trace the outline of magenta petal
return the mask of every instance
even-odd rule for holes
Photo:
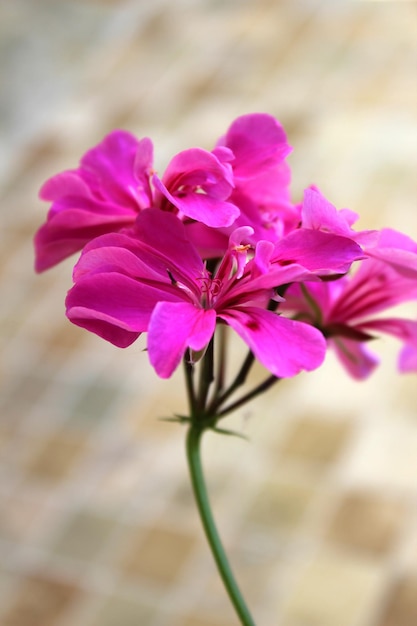
[[[417,345],[405,345],[401,351],[399,357],[398,365],[400,372],[405,373],[412,373],[417,372]]]
[[[333,347],[340,361],[348,373],[356,380],[363,380],[369,377],[376,368],[379,363],[379,359],[369,350],[365,344],[357,341],[344,338],[329,339],[329,345]]]
[[[373,330],[389,334],[405,342],[412,342],[417,346],[417,321],[400,318],[382,318],[368,321],[357,325],[358,328],[366,331]]]
[[[148,349],[150,361],[158,375],[163,378],[170,377],[179,364],[187,348],[197,351],[201,350],[208,344],[215,330],[216,314],[212,309],[207,310],[201,309],[187,302],[176,303],[160,302],[156,306],[152,315],[148,331]]]
[[[165,186],[173,193],[185,187],[201,187],[212,196],[220,200],[225,200],[230,194],[234,186],[232,170],[229,164],[221,162],[216,155],[200,148],[192,148],[183,151],[174,156],[168,165],[163,175],[162,180]]]
[[[215,228],[226,227],[231,226],[241,212],[234,204],[219,199],[212,196],[207,193],[201,193],[190,190],[186,193],[182,193],[178,195],[171,193],[162,181],[154,174],[153,182],[156,189],[164,196],[185,216],[191,219],[201,222],[207,226]]]
[[[297,263],[309,270],[324,275],[347,272],[353,262],[364,258],[363,252],[359,245],[349,238],[313,230],[302,228],[291,233],[277,243],[273,255],[273,261],[286,264],[290,262]]]
[[[225,145],[233,151],[235,158],[233,165],[235,176],[245,178],[254,176],[264,172],[268,168],[276,166],[281,161],[290,153],[291,149],[287,142],[285,132],[277,120],[270,115],[261,113],[242,115],[234,121],[229,128],[226,135],[219,141],[217,145]]]
[[[125,275],[114,273],[97,273],[90,276],[86,276],[79,280],[68,293],[66,300],[67,316],[73,323],[95,333],[119,347],[125,347],[134,341],[140,333],[147,330],[151,314],[157,302],[163,299],[176,301],[180,298],[160,288],[143,284]]]
[[[404,276],[415,280],[417,277],[417,243],[408,236],[393,229],[386,228],[380,231],[377,245],[366,249],[367,254],[386,263],[392,267],[399,273]]]
[[[139,145],[139,140],[127,131],[115,130],[110,133],[96,146],[87,152],[82,158],[80,171],[91,188],[103,198],[107,198],[116,204],[136,206],[136,195],[137,179],[134,173],[135,162]]]
[[[53,202],[64,197],[86,197],[92,200],[93,196],[88,185],[82,178],[77,170],[69,170],[57,174],[46,181],[41,188],[39,192],[39,196],[42,200],[51,201]]]
[[[372,245],[376,242],[378,235],[378,231],[367,231],[355,232],[351,227],[358,217],[355,213],[347,209],[337,210],[316,188],[307,188],[304,193],[304,198],[302,208],[302,224],[303,228],[319,230],[350,238],[362,245]]]
[[[133,222],[131,214],[125,214],[116,210],[109,214],[73,209],[68,209],[54,214],[39,228],[34,238],[35,254],[35,268],[37,272],[46,270],[83,248],[92,239],[110,231],[117,231]]]
[[[228,310],[219,314],[241,337],[248,345],[260,362],[277,377],[291,377],[303,370],[311,371],[320,366],[324,360],[326,349],[326,342],[322,334],[315,328],[306,324],[282,317],[273,312],[253,307],[243,307],[239,309]]]

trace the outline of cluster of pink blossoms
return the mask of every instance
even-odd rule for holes
[[[276,377],[286,377],[321,366],[328,348],[333,348],[350,374],[359,380],[368,376],[379,362],[367,346],[379,332],[392,334],[403,342],[398,363],[401,371],[417,371],[417,321],[395,317],[380,317],[382,311],[403,302],[417,299],[417,243],[395,230],[356,231],[352,228],[358,216],[348,209],[337,210],[314,186],[306,190],[301,204],[292,204],[289,191],[290,171],[285,159],[291,150],[281,125],[268,114],[250,114],[237,118],[211,152],[195,147],[175,155],[161,178],[153,169],[153,145],[148,138],[139,140],[126,131],[114,131],[82,158],[78,168],[63,172],[47,180],[39,196],[52,204],[46,221],[35,236],[36,271],[46,270],[72,254],[82,251],[73,273],[74,283],[65,301],[69,320],[120,347],[127,347],[146,331],[149,360],[160,377],[170,377],[186,353],[199,353],[208,345],[218,324],[227,324],[244,340],[257,359]]]

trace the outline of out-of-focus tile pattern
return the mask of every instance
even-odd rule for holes
[[[33,276],[32,236],[48,209],[37,200],[38,189],[48,176],[75,165],[82,153],[115,126],[154,139],[156,166],[160,171],[175,152],[194,145],[210,148],[237,114],[266,110],[282,120],[295,151],[291,156],[294,199],[299,199],[303,188],[315,182],[336,205],[359,211],[361,228],[397,227],[417,239],[417,46],[417,15],[413,2],[306,2],[181,0],[60,2],[15,0],[0,3],[0,167],[2,227],[0,234],[1,330],[0,403],[0,623],[5,626],[234,626],[237,622],[217,576],[197,518],[188,483],[182,428],[156,419],[186,410],[181,371],[168,381],[158,380],[147,362],[143,339],[127,350],[119,351],[65,321],[63,300],[71,282],[71,260],[41,276]],[[398,344],[384,339],[374,345],[385,361],[367,384],[350,381],[331,356],[319,371],[284,383],[228,419],[228,426],[246,433],[250,442],[207,434],[204,457],[216,517],[238,579],[259,626],[415,626],[417,620],[417,385],[415,376],[400,377],[394,370]]]

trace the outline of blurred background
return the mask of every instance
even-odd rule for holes
[[[115,127],[153,139],[159,172],[176,152],[195,145],[210,149],[237,115],[257,111],[270,112],[284,124],[292,147],[293,199],[300,200],[303,188],[314,182],[338,208],[347,207],[361,213],[360,228],[396,227],[417,239],[417,10],[414,2],[226,0],[82,0],[0,0],[1,257],[0,584],[0,624],[11,626],[238,626],[208,552],[191,498],[183,448],[184,430],[157,419],[186,409],[182,371],[168,381],[159,380],[150,369],[142,340],[121,351],[65,321],[64,297],[71,284],[72,259],[40,276],[34,276],[32,238],[49,208],[36,198],[43,180],[63,169],[75,167],[81,155]],[[229,419],[226,425],[245,433],[250,441],[207,434],[204,457],[215,514],[240,585],[259,626],[414,626],[417,622],[417,378],[396,373],[397,342],[382,338],[374,346],[384,362],[367,383],[350,381],[330,354],[321,370],[284,382]]]

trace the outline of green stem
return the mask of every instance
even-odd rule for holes
[[[210,387],[214,379],[214,338],[212,338],[207,347],[206,352],[202,358],[200,373],[200,378],[197,398],[198,408],[200,413],[204,413],[206,406],[207,398]]]
[[[215,413],[218,409],[240,386],[244,384],[251,368],[255,360],[254,354],[250,351],[249,351],[239,371],[234,380],[228,388],[222,393],[217,397],[215,397],[212,403],[209,408],[210,412]]]
[[[221,418],[225,416],[238,408],[242,405],[248,402],[258,395],[264,392],[281,379],[273,375],[271,375],[260,384],[240,398],[217,413],[217,417]]]
[[[185,376],[186,387],[188,400],[189,405],[191,414],[194,418],[197,412],[197,399],[195,394],[194,385],[194,367],[190,360],[190,354],[188,349],[187,352],[183,360]]]
[[[189,428],[187,435],[186,446],[189,471],[194,495],[206,536],[219,572],[230,599],[240,619],[242,626],[256,626],[251,616],[235,580],[223,547],[214,521],[208,496],[203,472],[200,453],[200,446],[203,429],[200,425],[193,423]]]

